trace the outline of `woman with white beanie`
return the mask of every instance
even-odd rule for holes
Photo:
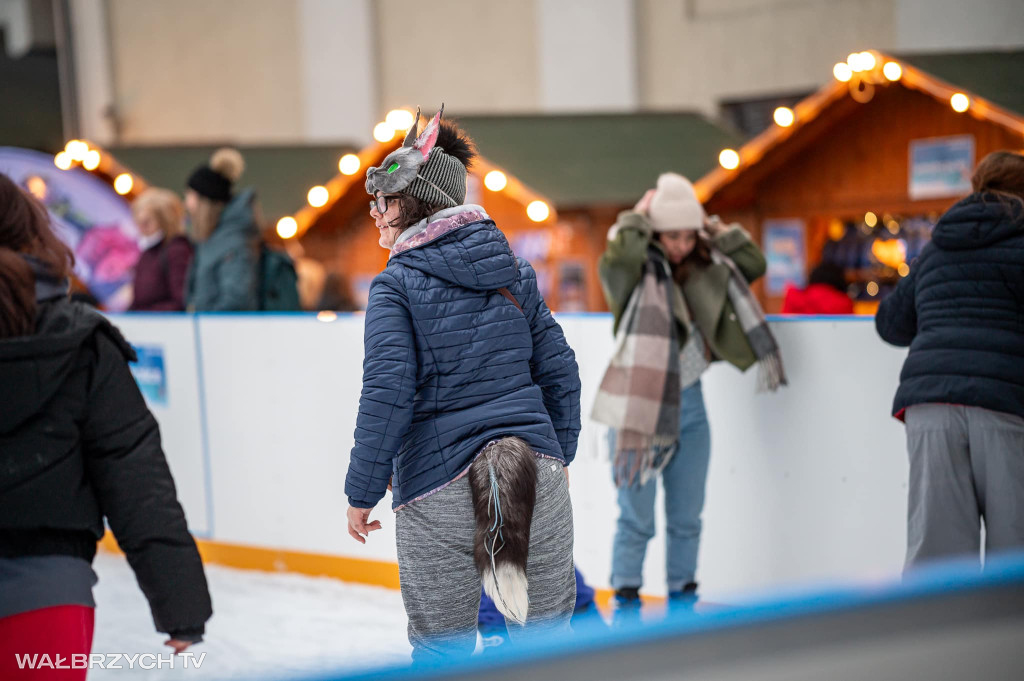
[[[739,225],[726,227],[706,215],[689,181],[676,173],[661,174],[656,189],[648,191],[632,211],[622,212],[609,233],[609,241],[598,267],[606,299],[613,314],[617,348],[600,387],[592,417],[609,426],[620,515],[614,540],[611,582],[616,591],[617,619],[638,617],[645,550],[654,533],[656,478],[663,478],[667,524],[667,576],[670,605],[690,607],[697,601],[695,573],[710,447],[710,434],[699,377],[712,361],[724,360],[742,370],[760,364],[762,387],[773,390],[785,382],[779,351],[748,285],[764,274],[766,262],[759,248]]]

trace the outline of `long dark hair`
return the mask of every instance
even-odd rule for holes
[[[34,332],[36,310],[34,280],[27,262],[17,253],[7,248],[0,247],[0,338],[29,335]]]
[[[692,272],[706,268],[712,263],[710,244],[698,230],[694,247],[684,260],[678,264],[670,264],[674,281],[681,286],[686,282]],[[653,235],[655,240],[660,241],[660,232]]]
[[[22,255],[31,256],[57,278],[69,277],[74,264],[73,252],[52,232],[47,211],[38,201],[15,184],[9,177],[0,172],[0,338],[31,333],[35,324],[35,281],[31,270]]]
[[[972,177],[972,187],[974,192],[987,192],[996,194],[1003,203],[1010,204],[1015,204],[1018,210],[1024,209],[1024,155],[1015,152],[1003,150],[990,153],[978,164]]]

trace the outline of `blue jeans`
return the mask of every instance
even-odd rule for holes
[[[668,592],[679,591],[687,584],[694,581],[701,528],[701,520],[710,452],[710,433],[700,381],[682,391],[679,447],[662,473],[667,528],[666,567]],[[619,515],[613,546],[611,585],[616,589],[642,586],[644,558],[648,542],[655,534],[655,505],[656,479],[652,478],[645,484],[618,488]],[[614,453],[614,431],[611,431],[610,441]]]

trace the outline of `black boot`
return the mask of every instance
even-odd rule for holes
[[[616,590],[613,601],[615,606],[613,611],[612,624],[613,627],[618,627],[634,625],[640,623],[641,605],[641,601],[638,587],[624,587]]]
[[[693,612],[694,607],[698,600],[697,592],[698,584],[690,581],[681,591],[676,591],[668,593],[668,609],[670,613],[679,612]]]

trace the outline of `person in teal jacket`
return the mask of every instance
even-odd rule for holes
[[[744,371],[766,356],[753,346],[761,347],[757,333],[770,335],[765,326],[742,322],[759,318],[757,314],[741,314],[737,308],[758,310],[747,285],[763,275],[767,265],[759,248],[739,226],[726,227],[707,217],[689,182],[678,174],[666,173],[659,178],[657,189],[648,192],[633,211],[622,212],[610,232],[607,247],[599,262],[599,274],[617,334],[630,316],[629,312],[646,305],[642,295],[631,305],[630,300],[654,265],[667,285],[664,303],[675,324],[664,324],[679,359],[678,366],[668,351],[668,365],[659,369],[682,391],[678,405],[673,398],[671,410],[678,409],[678,433],[667,433],[672,443],[629,449],[623,446],[623,429],[612,427],[610,442],[616,461],[615,473],[620,514],[614,539],[611,584],[616,590],[616,621],[638,618],[644,558],[648,542],[655,534],[655,493],[658,476],[664,481],[667,527],[667,575],[670,604],[690,608],[696,601],[696,566],[710,450],[710,433],[699,377],[712,361],[724,360]],[[626,396],[619,395],[607,402],[612,408]],[[611,426],[612,421],[599,418],[596,403],[594,418]],[[643,353],[642,362],[650,364],[653,355]],[[628,336],[633,329],[621,329]],[[650,333],[649,327],[638,332]]]
[[[191,311],[250,311],[259,309],[258,286],[260,234],[256,214],[256,197],[253,189],[246,189],[236,194],[231,189],[244,170],[244,160],[237,150],[225,148],[215,151],[208,164],[198,167],[189,178],[184,201],[190,217],[191,235],[196,243],[194,256],[186,282],[186,310]]]

